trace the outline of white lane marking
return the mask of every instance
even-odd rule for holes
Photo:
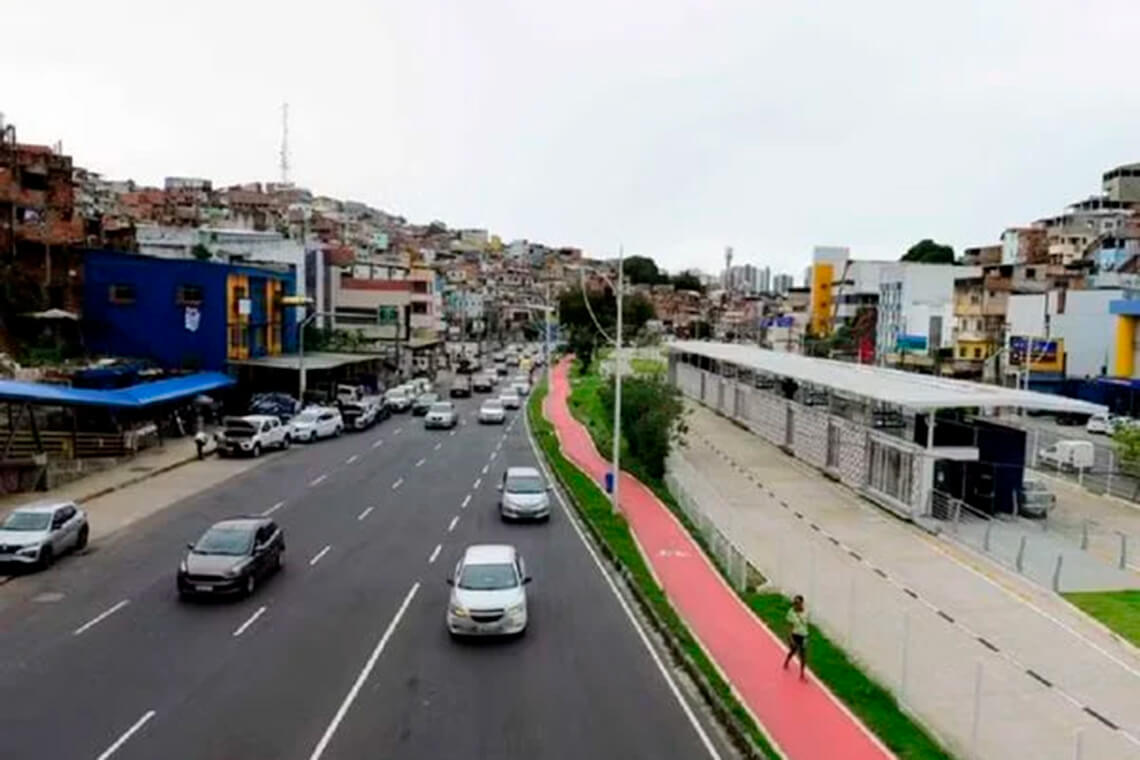
[[[383,439],[378,439],[370,446],[374,449],[380,447],[383,443]]]
[[[374,507],[371,506],[364,509],[358,516],[358,521],[362,521],[373,511]]]
[[[309,566],[313,566],[319,562],[321,558],[327,554],[331,550],[331,545],[327,545],[309,560]]]
[[[124,599],[114,605],[74,630],[73,635],[78,636],[124,607],[129,604],[129,600]]]
[[[456,526],[459,520],[459,516],[457,515],[452,518],[449,524],[447,531],[452,532]]]
[[[322,756],[336,731],[353,703],[370,674],[419,588],[421,583],[417,581],[408,592],[399,608],[344,699],[326,730],[311,754],[308,760],[319,760]]]
[[[555,487],[555,495],[563,511],[594,563],[603,579],[610,589],[633,627],[677,702],[707,751],[710,758],[721,760],[721,756],[690,706],[686,701],[675,681],[651,642],[645,630],[632,611],[613,580],[606,571],[601,561],[578,522],[578,518],[567,505],[562,495],[560,487]],[[534,441],[529,423],[527,419],[524,424],[532,451],[548,483],[556,483]],[[782,750],[772,740],[765,730],[761,727],[771,744],[783,755]]]
[[[488,473],[489,469],[489,465],[485,465],[482,469],[482,474],[485,475]]]
[[[280,500],[269,508],[261,512],[261,516],[267,516],[275,512],[284,506],[285,502]]]
[[[428,560],[429,564],[433,564],[436,560],[441,552],[442,546],[441,544],[437,544],[437,545],[432,552]]]
[[[426,458],[421,458],[415,463],[415,467],[417,467],[417,468],[421,466],[426,462]]]
[[[359,456],[354,454],[347,459],[345,463],[346,465],[350,465],[357,461],[359,458]]]
[[[401,477],[396,480],[392,485],[392,490],[398,489],[403,482],[403,478]]]
[[[471,499],[471,495],[469,494],[467,495],[466,495],[462,503],[461,504],[461,508],[466,508],[468,505]]]
[[[449,434],[451,436],[455,436],[457,431],[456,430],[452,430]]]
[[[496,451],[492,451],[489,458],[492,462],[496,457],[498,452]]]
[[[475,481],[473,485],[473,490],[478,490],[479,486],[480,487],[482,480],[481,476],[475,480]]]
[[[398,428],[394,431],[394,435],[397,435],[401,433],[402,429],[402,427]]]
[[[267,608],[266,606],[261,606],[254,612],[252,616],[239,626],[232,634],[235,637],[242,635],[260,616],[264,614]]]
[[[434,449],[435,450],[437,451],[441,449],[442,443],[443,442],[439,442],[435,444]]]
[[[111,745],[102,753],[98,756],[97,760],[107,760],[150,720],[156,715],[155,710],[149,710],[138,720]]]
[[[314,487],[319,485],[327,479],[327,474],[323,474],[313,479],[309,484],[309,487]]]

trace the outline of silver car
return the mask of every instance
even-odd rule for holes
[[[519,409],[521,405],[521,399],[517,391],[513,389],[500,393],[499,400],[505,408],[512,409]]]
[[[531,580],[526,571],[524,561],[513,546],[501,544],[486,544],[468,546],[447,583],[452,586],[446,617],[447,629],[452,636],[486,636],[523,635],[528,623],[527,597],[525,587]]]
[[[505,420],[506,415],[504,407],[500,401],[496,399],[487,399],[480,407],[478,414],[478,421],[482,424],[502,424]]]
[[[425,416],[425,429],[438,428],[454,428],[459,420],[453,403],[445,401],[433,403],[429,408]]]
[[[72,502],[58,502],[18,507],[7,515],[0,527],[0,564],[8,563],[45,568],[51,565],[55,559],[68,550],[81,551],[88,543],[89,529],[86,513]]]
[[[548,520],[550,516],[550,495],[553,489],[547,485],[538,470],[532,467],[508,467],[498,488],[500,493],[499,504],[500,515],[503,520],[522,519]]]
[[[1018,513],[1023,516],[1037,518],[1046,517],[1056,504],[1056,497],[1042,481],[1029,477],[1025,477],[1021,486],[1016,495]]]

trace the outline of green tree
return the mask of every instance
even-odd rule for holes
[[[954,250],[951,246],[938,243],[928,238],[922,240],[910,247],[901,260],[907,262],[937,264],[953,264],[955,260]]]
[[[685,271],[672,276],[672,284],[676,290],[688,290],[692,291],[703,292],[704,289],[697,275],[690,271]]]
[[[657,480],[664,478],[666,458],[675,435],[679,429],[684,409],[679,392],[660,374],[623,376],[621,414],[622,436],[627,445],[630,457],[634,460],[630,469],[636,473]],[[613,380],[598,391],[609,418],[613,416],[615,397]]]
[[[589,309],[582,290],[577,288],[568,290],[560,297],[559,306],[561,323],[571,329],[578,327],[597,332],[597,326],[590,314],[591,310],[606,334],[612,337],[616,326],[616,300],[610,291],[594,291],[589,293]],[[642,294],[634,294],[623,299],[623,335],[627,340],[643,328],[646,322],[655,317],[655,311],[652,301]]]
[[[623,274],[627,281],[636,284],[658,284],[661,280],[661,275],[656,264],[652,258],[636,255],[625,257],[623,264]]]
[[[1118,456],[1120,470],[1134,478],[1140,478],[1140,425],[1122,424],[1116,426],[1112,434],[1112,440]],[[1133,496],[1134,498],[1140,490],[1140,480],[1138,480]]]

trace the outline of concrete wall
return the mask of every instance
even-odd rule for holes
[[[1064,313],[1054,314],[1051,318],[1050,331],[1051,337],[1063,338],[1067,357],[1066,376],[1071,377],[1099,376],[1103,367],[1111,373],[1115,360],[1114,320],[1109,311],[1109,302],[1123,297],[1123,290],[1069,290],[1065,293]]]

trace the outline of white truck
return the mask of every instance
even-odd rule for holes
[[[266,450],[288,448],[291,442],[290,426],[281,423],[277,417],[270,415],[248,415],[243,417],[224,417],[222,430],[217,434],[218,450],[219,456],[244,455],[256,457]]]
[[[1086,470],[1093,467],[1095,460],[1094,444],[1090,441],[1082,440],[1061,440],[1046,448],[1039,450],[1038,455],[1038,460],[1059,470],[1069,469],[1076,470]]]
[[[385,406],[384,398],[378,395],[369,394],[363,386],[340,384],[337,388],[337,401],[346,428],[352,430],[365,430],[381,419],[383,410]]]

